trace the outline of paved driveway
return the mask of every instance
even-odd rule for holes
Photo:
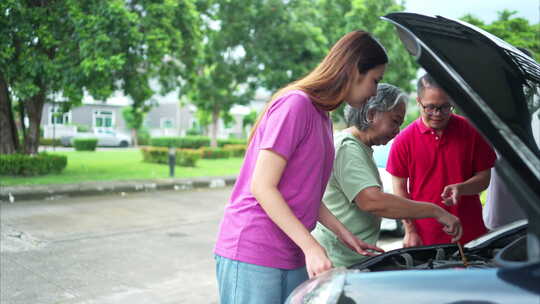
[[[212,250],[219,221],[230,192],[230,188],[187,191],[165,191],[116,195],[70,198],[45,201],[30,201],[0,204],[1,243],[0,278],[1,303],[23,304],[56,303],[217,303],[217,289],[215,280]],[[387,240],[383,244],[389,248],[398,244]]]

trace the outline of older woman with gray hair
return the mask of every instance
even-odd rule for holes
[[[348,128],[336,134],[334,138],[335,156],[333,170],[322,201],[334,215],[355,235],[366,242],[375,245],[379,237],[381,217],[400,219],[433,217],[446,227],[447,233],[459,238],[462,232],[459,219],[438,206],[430,203],[414,201],[383,192],[383,186],[373,156],[372,145],[384,145],[398,134],[406,112],[407,96],[398,88],[389,84],[379,84],[376,96],[372,98],[362,107],[358,109],[347,106],[345,113]],[[335,268],[342,266],[348,267],[363,260],[366,256],[360,255],[343,244],[331,230],[318,223],[316,229],[312,232],[315,237],[325,248]]]

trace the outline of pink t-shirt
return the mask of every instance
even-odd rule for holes
[[[311,101],[307,94],[301,91],[296,90],[287,93],[272,104],[264,116],[249,146],[229,203],[226,207],[220,227],[214,252],[220,256],[239,261],[269,267],[285,269],[295,269],[305,265],[305,259],[301,250],[269,217],[259,204],[250,191],[250,184],[258,153],[262,149],[269,149],[283,156],[288,161],[277,187],[293,212],[309,231],[314,230],[318,217],[318,212],[323,194],[331,172],[334,156],[332,126],[328,113],[317,108]]]

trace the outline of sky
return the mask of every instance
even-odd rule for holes
[[[405,0],[406,11],[431,15],[439,15],[445,17],[457,19],[468,13],[472,14],[486,23],[490,23],[495,20],[498,16],[497,12],[506,9],[517,11],[515,16],[525,18],[532,24],[540,23],[540,0],[450,0]]]

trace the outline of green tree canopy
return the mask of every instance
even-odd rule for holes
[[[273,91],[303,76],[315,67],[323,58],[335,42],[348,32],[360,29],[370,32],[384,45],[388,52],[390,59],[390,63],[383,79],[410,92],[413,88],[410,83],[414,78],[417,66],[412,58],[403,47],[396,34],[394,28],[390,23],[382,21],[380,17],[388,13],[403,10],[403,6],[398,4],[393,0],[318,0],[312,1],[304,0],[282,1],[253,1],[258,12],[249,24],[253,24],[253,28],[250,32],[250,39],[246,39],[245,49],[251,60],[258,63],[258,77],[262,86]]]
[[[259,87],[274,91],[305,75],[319,63],[338,39],[352,30],[362,29],[373,33],[386,47],[391,61],[384,80],[399,86],[409,92],[412,88],[410,82],[415,77],[416,66],[412,58],[402,46],[391,23],[383,22],[379,17],[390,12],[404,9],[393,0],[360,0],[352,1],[338,0],[334,1],[326,0],[253,0],[237,1],[217,0],[215,1],[198,1],[200,11],[204,12],[204,34],[207,39],[204,48],[204,59],[198,70],[198,77],[192,84],[190,98],[199,109],[212,113],[212,122],[224,116],[234,104],[244,104],[250,101],[255,87]],[[212,135],[214,144],[217,130],[213,128]]]
[[[25,132],[24,119],[21,118],[25,153],[33,154],[37,152],[40,122],[44,103],[52,101],[62,101],[66,107],[79,104],[86,93],[99,100],[104,100],[115,91],[122,91],[134,101],[134,107],[142,107],[153,93],[149,83],[150,79],[157,79],[161,85],[162,93],[173,90],[192,77],[195,61],[199,53],[200,38],[199,16],[192,0],[175,1],[167,0],[158,2],[146,0],[35,1],[3,0],[0,4],[0,64],[0,106],[3,113],[0,117],[2,127],[1,153],[14,153],[17,149],[17,131],[14,125],[13,112],[6,112],[17,102],[22,116],[28,115],[29,121],[28,131]]]

